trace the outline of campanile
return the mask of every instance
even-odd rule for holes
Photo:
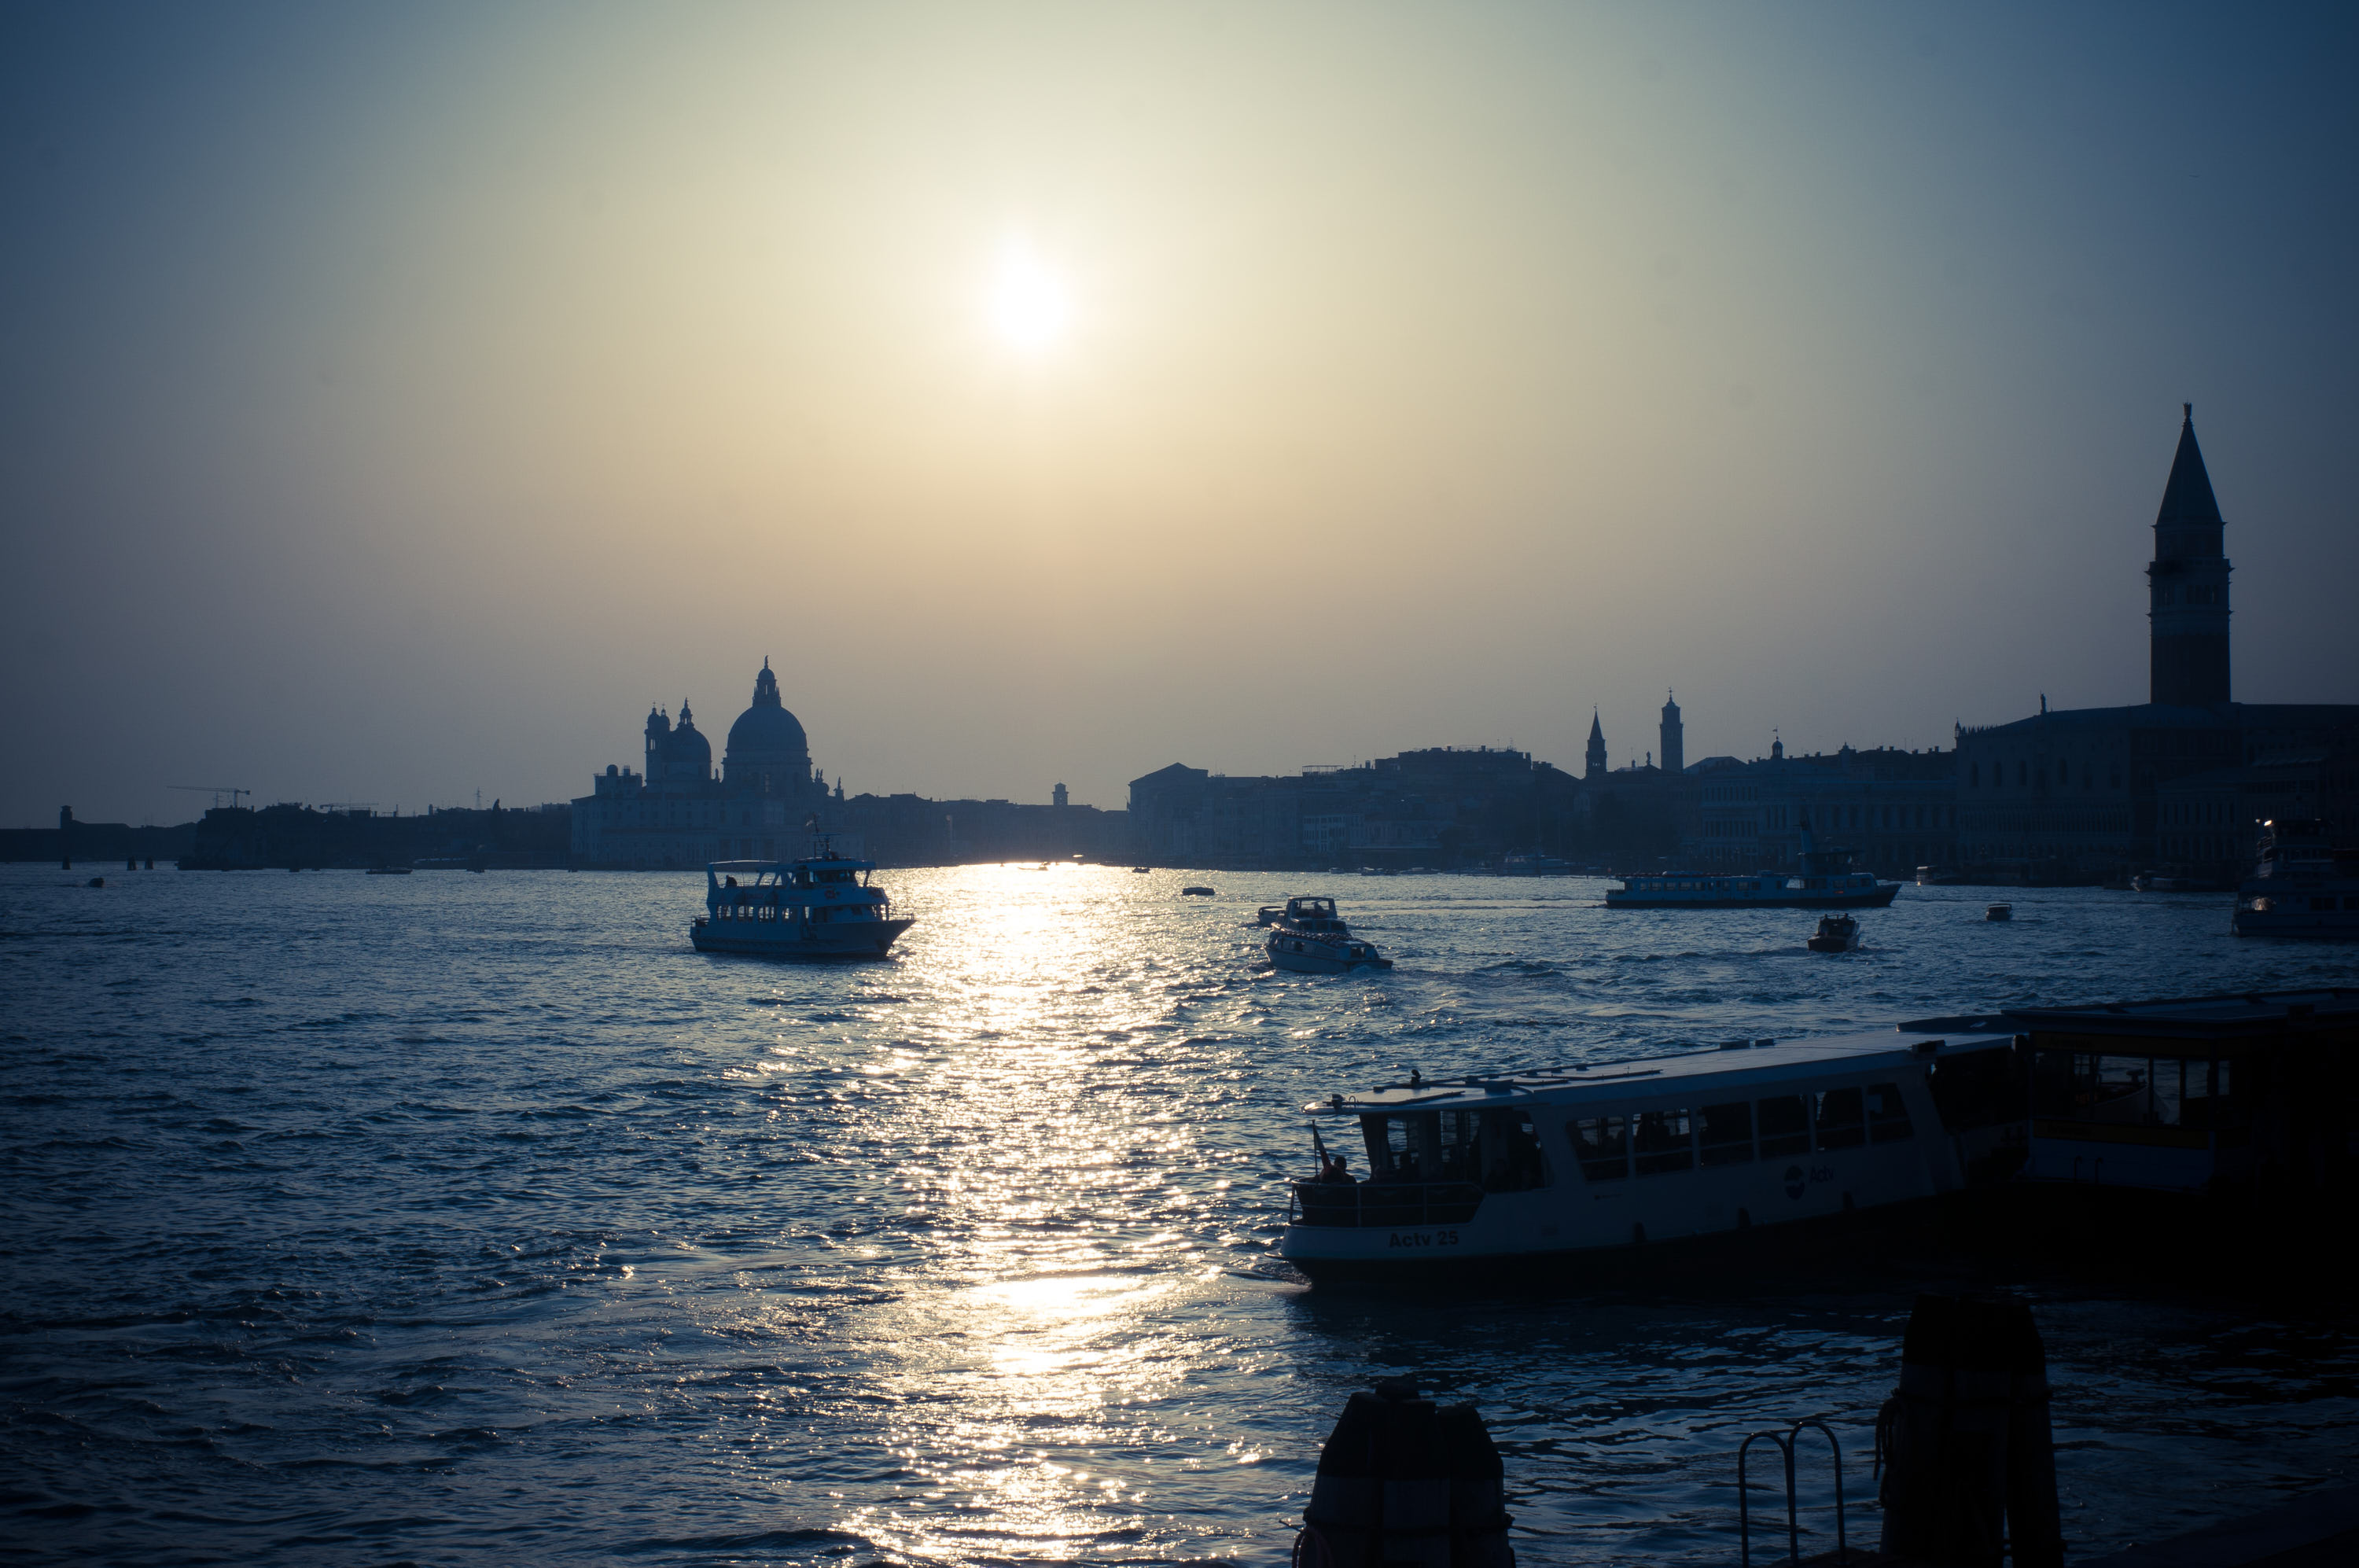
[[[2231,702],[2229,562],[2223,552],[2223,524],[2191,425],[2191,405],[2184,405],[2185,419],[2155,528],[2155,555],[2147,570],[2150,587],[2150,702],[2194,707]]]

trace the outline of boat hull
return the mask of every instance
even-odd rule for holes
[[[1393,968],[1392,960],[1379,956],[1353,958],[1319,946],[1306,944],[1305,951],[1299,953],[1273,944],[1267,952],[1270,961],[1277,969],[1295,973],[1329,975],[1348,973],[1356,970],[1376,971]]]
[[[701,953],[801,961],[849,961],[886,957],[897,938],[915,922],[911,918],[898,918],[876,921],[848,922],[798,931],[795,922],[777,922],[785,931],[751,934],[716,928],[757,922],[713,922],[690,928],[691,943]]]
[[[2257,910],[2239,908],[2232,917],[2232,928],[2238,936],[2269,936],[2337,940],[2359,940],[2359,908],[2320,912],[2303,909]]]

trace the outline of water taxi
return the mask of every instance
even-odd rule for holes
[[[2256,868],[2239,886],[2231,926],[2236,934],[2327,937],[2359,937],[2359,851],[2335,849],[2329,822],[2317,819],[2272,820],[2263,822]]]
[[[875,863],[838,855],[823,836],[810,857],[793,861],[723,860],[708,864],[707,915],[692,921],[689,936],[698,952],[799,959],[882,958],[914,920],[895,915],[887,894],[869,883]]]
[[[1623,887],[1608,889],[1603,899],[1608,909],[1761,908],[1849,909],[1887,907],[1893,900],[1901,884],[1880,882],[1870,873],[1850,869],[1850,852],[1841,849],[1817,850],[1805,829],[1798,875],[1771,871],[1742,874],[1679,873],[1625,877]]]
[[[1814,953],[1830,953],[1854,951],[1859,945],[1859,921],[1847,914],[1833,914],[1821,917],[1814,934],[1806,941],[1808,950]]]
[[[1308,1105],[1322,1175],[1295,1181],[1278,1254],[1310,1279],[1394,1277],[1498,1268],[1518,1274],[1543,1265],[1605,1266],[1634,1247],[1693,1242],[1925,1200],[2014,1173],[2027,1147],[2026,1072],[2012,1035],[1941,1037],[1902,1029],[1786,1043],[1745,1040],[1696,1053],[1444,1082],[1419,1078]],[[1364,1153],[1368,1177],[1353,1181],[1348,1167]]]
[[[1393,961],[1382,956],[1375,945],[1353,935],[1336,910],[1334,899],[1323,897],[1289,897],[1283,911],[1273,920],[1265,949],[1273,966],[1295,973],[1337,974],[1364,969],[1390,969]]]

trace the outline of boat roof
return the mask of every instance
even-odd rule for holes
[[[2059,1034],[2113,1034],[2213,1038],[2247,1033],[2256,1029],[2279,1029],[2333,1024],[2347,1028],[2359,1019],[2359,987],[2323,986],[2302,990],[2268,993],[2253,992],[2051,1008],[2009,1008],[2007,1017],[2020,1028]]]
[[[1968,1037],[1916,1033],[1904,1029],[1791,1041],[1734,1041],[1717,1048],[1632,1060],[1408,1083],[1398,1082],[1356,1094],[1344,1094],[1304,1105],[1307,1113],[1354,1115],[1400,1109],[1465,1109],[1629,1099],[1645,1093],[1702,1093],[1844,1075],[1886,1062],[1896,1067],[1936,1053],[1950,1055],[2009,1046],[2012,1033]]]
[[[841,869],[873,869],[875,863],[863,859],[830,855],[786,860],[728,860],[707,863],[708,874],[780,872],[805,866],[829,866]]]

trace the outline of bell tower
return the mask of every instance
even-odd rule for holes
[[[1661,711],[1660,728],[1661,770],[1667,774],[1678,774],[1683,771],[1683,726],[1680,710],[1667,689],[1667,701]]]
[[[1608,760],[1601,725],[1596,711],[1593,710],[1593,725],[1587,742],[1584,764],[1584,779],[1593,780],[1604,778],[1608,770]]]
[[[2206,706],[2231,702],[2229,577],[2233,567],[2223,552],[2223,524],[2191,424],[2191,407],[2189,403],[2155,529],[2155,556],[2147,570],[2150,595],[2150,702],[2161,704]]]

